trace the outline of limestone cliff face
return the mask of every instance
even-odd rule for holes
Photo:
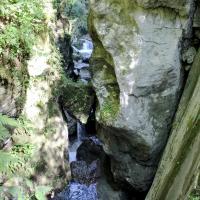
[[[115,179],[120,183],[127,183],[136,189],[142,191],[147,190],[150,185],[156,169],[163,148],[166,142],[178,101],[181,87],[183,73],[180,59],[181,43],[183,37],[189,37],[192,17],[193,1],[180,1],[175,2],[163,0],[155,1],[134,1],[126,0],[122,1],[106,0],[90,0],[91,7],[89,20],[90,32],[94,42],[95,47],[93,55],[91,60],[93,80],[93,84],[98,100],[99,106],[97,112],[97,120],[99,125],[98,134],[103,141],[105,150],[111,158],[111,169]]]
[[[61,76],[59,67],[51,65],[52,53],[52,45],[48,33],[45,33],[45,41],[40,38],[36,41],[35,50],[31,58],[28,62],[29,84],[26,94],[26,100],[22,111],[22,115],[33,124],[34,129],[34,133],[26,137],[27,142],[31,141],[37,147],[32,159],[32,164],[36,164],[38,170],[35,170],[33,174],[37,183],[43,185],[52,185],[55,187],[60,187],[66,183],[67,172],[69,172],[69,166],[65,159],[68,146],[68,132],[67,125],[63,118],[62,114],[59,108],[58,97],[54,94],[54,90],[56,90],[57,85],[60,81]],[[13,135],[14,140],[21,140],[21,136]],[[59,177],[62,176],[62,182]]]
[[[68,173],[69,171],[69,166],[65,159],[68,146],[68,132],[66,123],[63,118],[59,108],[58,101],[59,94],[55,92],[59,90],[58,85],[61,83],[62,69],[58,51],[55,46],[55,37],[52,33],[55,26],[55,12],[51,3],[44,3],[44,12],[45,16],[44,31],[37,37],[31,50],[31,57],[27,60],[23,60],[24,68],[26,69],[22,70],[19,66],[13,65],[11,69],[4,63],[2,65],[0,71],[0,77],[1,81],[0,88],[0,112],[1,112],[10,116],[21,116],[26,123],[31,127],[31,132],[26,126],[27,130],[16,130],[12,135],[12,139],[13,145],[18,145],[29,144],[33,146],[34,150],[26,164],[27,164],[26,168],[20,177],[24,178],[28,178],[32,177],[33,182],[37,185],[59,187],[63,186],[70,177]],[[25,183],[19,181],[18,172],[15,173],[16,182],[10,184],[13,186],[25,185]],[[16,69],[18,77],[14,78],[10,81],[8,77],[10,71]],[[9,180],[5,183],[5,184],[9,185]],[[6,69],[7,74],[3,73]]]

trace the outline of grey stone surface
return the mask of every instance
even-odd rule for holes
[[[166,0],[136,0],[136,1],[138,4],[139,5],[146,8],[156,8],[161,7],[170,8],[174,9],[183,15],[184,14],[185,14],[189,13],[189,9],[191,1],[185,0],[178,0],[174,1]]]
[[[183,52],[182,59],[183,61],[189,63],[187,64],[192,64],[194,60],[194,58],[197,53],[196,49],[193,47],[188,48],[184,53]]]
[[[77,120],[73,117],[65,110],[64,109],[64,113],[65,115],[67,120],[68,132],[69,135],[75,135],[77,131]]]
[[[15,94],[17,93],[13,92],[11,87],[5,87],[4,85],[0,85],[0,113],[8,114],[10,116],[16,116],[17,114],[18,109],[19,109],[17,105],[17,99],[18,99],[20,94]]]
[[[90,31],[95,47],[91,62],[92,68],[92,78],[99,105],[97,112],[98,129],[98,133],[104,144],[104,149],[111,158],[111,162],[112,170],[115,180],[127,182],[134,188],[138,190],[147,190],[150,185],[156,169],[158,161],[167,139],[171,124],[177,105],[182,84],[182,69],[180,58],[180,42],[182,39],[183,33],[188,31],[188,17],[189,6],[192,1],[137,1],[139,6],[132,1],[127,0],[123,1],[105,0],[99,1],[95,0],[91,0],[91,10],[89,20]]]
[[[193,27],[200,28],[200,2],[198,1],[196,1],[197,5],[196,11],[194,17]]]

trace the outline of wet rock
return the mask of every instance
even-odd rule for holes
[[[92,106],[94,102],[94,92],[91,86],[90,85],[78,82],[79,83],[71,82],[70,82],[65,89],[62,96],[61,101],[64,109],[69,111],[74,117],[80,121],[85,124],[87,122]]]
[[[89,64],[87,63],[85,63],[81,60],[77,61],[79,62],[74,62],[74,68],[76,69],[80,69],[89,67]]]
[[[83,184],[85,184],[89,185],[96,182],[97,180],[97,178],[99,178],[101,173],[100,172],[100,164],[99,160],[95,160],[90,164],[88,164],[84,161],[75,161],[70,164],[72,177],[73,181]]]
[[[76,69],[73,71],[76,76],[80,75],[79,74],[78,70]]]
[[[77,131],[77,120],[73,117],[66,111],[64,111],[67,121],[68,133],[70,135],[75,135]]]
[[[72,182],[73,183],[70,183],[68,187],[62,192],[57,195],[53,200],[95,200],[99,199],[97,197],[96,184],[92,184],[88,186],[86,185],[81,184]]]
[[[80,79],[89,80],[91,79],[91,76],[89,70],[86,68],[81,68],[79,73]]]
[[[200,29],[196,29],[195,31],[195,35],[200,41]]]
[[[192,64],[194,60],[194,58],[197,52],[195,48],[193,47],[191,47],[188,49],[184,52],[183,51],[182,59],[183,61],[189,63],[187,64]]]
[[[80,146],[77,151],[77,160],[81,161],[85,161],[88,165],[89,164],[98,159],[101,161],[103,161],[105,158],[105,151],[104,153],[102,145],[96,137],[91,137],[91,138],[84,140],[82,144]]]
[[[74,41],[72,45],[73,51],[74,56],[75,60],[86,60],[90,58],[93,50],[93,45],[91,40],[89,36],[86,37],[88,38],[81,38],[77,41]]]

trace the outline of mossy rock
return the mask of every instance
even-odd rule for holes
[[[86,123],[90,113],[92,106],[94,102],[95,95],[93,90],[91,86],[89,85],[84,85],[86,84],[72,82],[68,84],[63,92],[62,97],[62,101],[64,108],[65,109],[83,123]]]

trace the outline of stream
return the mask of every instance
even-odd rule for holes
[[[98,149],[102,149],[102,145],[100,141],[94,136],[90,137],[90,134],[86,132],[85,125],[77,120],[76,125],[76,137],[69,141],[69,159],[72,177],[72,179],[65,189],[54,197],[54,200],[98,200],[97,193],[97,180],[100,176],[100,167],[99,160],[95,160],[95,159],[91,161],[87,160],[87,154],[89,154],[87,148],[87,144],[91,145],[91,148]],[[92,53],[93,47],[92,42],[90,38],[86,37],[72,43],[74,63],[74,73],[78,78],[78,79],[86,84],[90,81],[91,77],[89,70],[89,59]],[[80,155],[77,155],[78,150]],[[86,143],[84,148],[84,143]],[[79,151],[79,149],[83,149]]]

